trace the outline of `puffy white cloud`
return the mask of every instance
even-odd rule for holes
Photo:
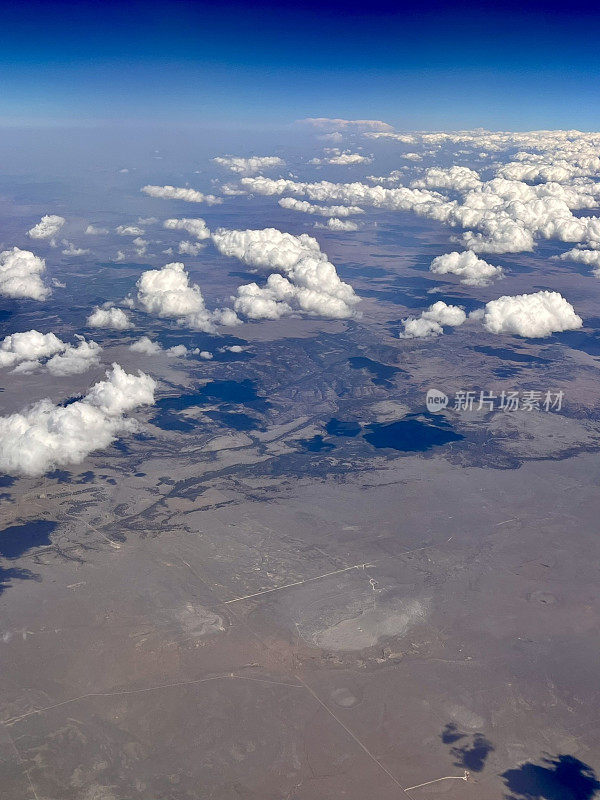
[[[426,311],[422,312],[422,318],[432,320],[443,326],[447,326],[456,327],[462,325],[466,319],[466,315],[463,309],[457,306],[449,305],[442,301],[438,301],[431,306]]]
[[[558,151],[551,150],[545,153],[518,152],[514,160],[499,167],[496,174],[507,179],[531,182],[555,182],[562,183],[572,181],[575,177],[594,176],[600,175],[600,159],[597,154],[597,147],[593,146],[588,148],[580,144],[570,147],[564,147]]]
[[[465,192],[460,200],[452,199],[432,189],[412,187],[387,188],[381,185],[369,186],[358,182],[341,184],[325,181],[309,183],[286,179],[274,180],[263,177],[241,179],[241,184],[247,189],[264,195],[291,194],[307,195],[311,200],[330,201],[402,211],[409,211],[453,226],[467,229],[462,238],[464,245],[475,252],[515,252],[532,250],[538,237],[565,241],[593,243],[600,240],[600,219],[596,217],[580,217],[573,214],[574,210],[597,207],[600,194],[600,185],[581,179],[571,185],[548,183],[533,186],[517,181],[495,178]]]
[[[179,243],[178,248],[178,254],[183,255],[197,256],[201,250],[206,246],[201,243],[195,243],[183,240]]]
[[[234,306],[235,310],[252,319],[267,318],[273,319],[298,311],[319,316],[335,318],[349,318],[356,314],[355,306],[360,301],[351,286],[341,281],[334,266],[321,251],[317,241],[306,234],[296,236],[271,228],[261,230],[231,230],[219,229],[213,235],[213,240],[218,250],[225,255],[235,257],[247,264],[275,270],[284,274],[269,274],[265,287],[253,283],[239,287]]]
[[[494,334],[506,333],[531,338],[548,337],[551,333],[582,328],[583,321],[575,312],[573,306],[557,292],[541,291],[536,293],[513,296],[503,296],[486,304],[483,323],[487,330]]]
[[[184,344],[175,345],[168,348],[163,348],[158,342],[151,340],[148,336],[144,336],[132,343],[129,347],[131,351],[150,356],[160,353],[175,357],[183,357],[189,354],[198,355],[203,359],[212,359],[213,355],[207,351],[202,351],[198,348],[188,349]]]
[[[44,215],[39,222],[28,231],[28,237],[35,239],[47,239],[51,238],[59,232],[64,225],[66,221],[63,217],[56,215]]]
[[[25,331],[8,335],[0,343],[0,367],[10,367],[20,362],[33,361],[49,357],[64,350],[68,346],[53,333],[44,334],[35,330]]]
[[[560,255],[560,260],[570,260],[590,266],[594,267],[593,273],[596,277],[600,277],[600,250],[594,250],[574,248]]]
[[[479,258],[472,251],[452,252],[434,258],[429,269],[436,274],[451,274],[459,276],[462,284],[477,286],[486,286],[493,280],[503,276],[503,271],[501,267],[496,267]]]
[[[45,365],[46,369],[51,373],[58,376],[62,376],[82,373],[86,371],[90,368],[99,364],[99,356],[102,349],[97,343],[92,340],[88,341],[78,335],[79,342],[77,346],[68,345],[62,353],[53,356]]]
[[[52,333],[43,334],[35,330],[13,334],[4,338],[0,344],[0,367],[14,367],[13,372],[30,372],[42,366],[55,375],[61,376],[81,373],[98,364],[101,348],[95,341],[86,341],[82,336],[76,336],[79,341],[77,346],[65,343]]]
[[[363,209],[357,206],[343,206],[339,205],[333,206],[321,206],[313,204],[290,197],[283,197],[278,202],[280,206],[286,209],[300,212],[312,215],[327,217],[344,217],[364,213]]]
[[[212,160],[223,167],[235,173],[243,175],[252,175],[266,169],[285,166],[285,161],[279,157],[273,156],[258,157],[254,156],[246,158],[229,156],[224,157],[217,157]]]
[[[449,305],[442,301],[438,301],[432,305],[417,318],[412,317],[402,320],[404,331],[400,334],[400,338],[430,338],[443,334],[443,326],[458,327],[466,321],[466,315],[463,309],[457,306]]]
[[[193,219],[189,218],[184,218],[180,219],[166,219],[163,224],[164,228],[171,230],[184,230],[198,240],[204,240],[210,238],[210,231],[206,224],[205,220],[200,218]]]
[[[71,242],[67,240],[62,240],[62,244],[64,245],[65,249],[61,250],[63,255],[72,256],[79,256],[91,253],[89,249],[78,248]]]
[[[65,406],[55,405],[48,399],[41,400],[22,412],[0,418],[0,470],[12,474],[38,475],[59,466],[81,463],[92,451],[110,446],[119,432],[135,430],[137,426],[135,420],[125,418],[123,414],[140,406],[153,404],[156,384],[152,378],[141,372],[137,375],[127,374],[118,364],[113,364],[112,369],[106,372],[107,378],[93,386],[85,397]]]
[[[146,255],[148,247],[148,241],[139,236],[134,238],[132,242],[135,248],[135,252],[138,257]]]
[[[391,185],[398,184],[403,178],[407,167],[403,167],[389,173],[389,175],[383,176],[366,176],[366,179],[380,185]]]
[[[403,187],[391,188],[380,186],[369,186],[359,182],[347,183],[335,183],[327,181],[308,183],[285,179],[274,180],[260,176],[255,178],[242,178],[241,183],[247,190],[268,196],[287,193],[305,195],[314,201],[335,201],[349,205],[367,206],[392,210],[407,211],[412,210],[427,216],[432,210],[449,201],[441,194],[427,190]]]
[[[118,235],[125,236],[131,236],[136,237],[141,236],[145,233],[144,229],[138,226],[132,225],[118,225],[115,230]]]
[[[127,314],[122,309],[109,305],[105,307],[96,307],[87,319],[87,325],[91,327],[100,328],[108,328],[118,330],[124,330],[133,326]]]
[[[345,165],[368,164],[372,162],[372,158],[358,153],[353,153],[349,151],[341,151],[337,149],[327,151],[325,157],[311,159],[309,163],[316,165]]]
[[[85,233],[87,235],[104,235],[109,233],[109,230],[106,228],[94,226],[93,224],[89,224],[86,228]]]
[[[159,270],[150,270],[143,273],[137,281],[137,300],[144,310],[160,317],[178,318],[204,312],[205,308],[204,300],[199,286],[189,283],[189,278],[183,263],[175,262],[167,265]]]
[[[325,223],[316,223],[314,227],[321,228],[326,228],[333,231],[343,232],[358,230],[358,225],[350,220],[342,220],[338,218],[331,218]]]
[[[475,189],[481,185],[481,181],[478,173],[472,169],[462,166],[453,166],[449,168],[432,167],[426,171],[423,178],[415,181],[410,185],[415,188],[438,188],[454,190],[460,192],[467,191],[471,189]]]
[[[403,332],[399,334],[400,338],[431,338],[439,335],[443,333],[443,329],[441,325],[435,321],[420,317],[418,318],[409,318],[402,320],[403,328]]]
[[[130,345],[130,350],[146,355],[153,355],[159,353],[163,349],[159,343],[151,340],[148,336],[144,336]]]
[[[154,198],[179,200],[198,203],[205,203],[209,205],[213,205],[222,203],[222,199],[211,194],[206,194],[190,188],[176,187],[168,185],[163,186],[149,185],[142,187],[141,191]]]
[[[162,318],[172,318],[192,328],[209,332],[214,330],[217,324],[232,325],[239,323],[236,314],[230,309],[218,309],[212,312],[206,308],[204,299],[199,286],[190,282],[183,263],[175,262],[165,265],[161,270],[150,270],[143,273],[137,281],[137,303],[144,311]]]
[[[31,252],[14,247],[11,249],[0,252],[0,295],[12,298],[29,298],[37,300],[43,300],[52,292],[43,282],[40,276],[45,269],[45,264],[44,260],[36,256]]]
[[[185,356],[189,351],[198,355],[201,351],[197,348],[191,351],[183,344],[173,346],[165,349],[159,343],[152,340],[148,336],[143,336],[138,340],[131,344],[129,349],[135,352],[150,356],[163,352],[171,356]]]
[[[219,187],[223,195],[232,196],[237,196],[244,195],[246,192],[238,187],[237,185],[233,184],[223,184]]]

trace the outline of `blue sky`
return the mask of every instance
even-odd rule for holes
[[[427,9],[376,0],[368,3],[338,2],[194,2],[95,3],[81,2],[1,3],[0,64],[2,75],[0,121],[5,124],[84,124],[102,122],[276,127],[306,116],[382,118],[401,129],[481,127],[520,129],[547,127],[574,127],[586,130],[599,129],[600,11],[588,3],[502,3],[427,3]]]

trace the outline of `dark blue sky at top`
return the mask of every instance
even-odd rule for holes
[[[7,124],[82,124],[105,122],[275,127],[306,116],[386,119],[400,129],[477,127],[522,129],[546,127],[600,129],[600,3],[462,3],[338,2],[189,2],[32,2],[0,3],[0,122]]]

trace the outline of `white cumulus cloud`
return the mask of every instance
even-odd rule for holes
[[[334,217],[327,220],[327,223],[315,223],[315,228],[325,228],[333,231],[342,232],[354,231],[358,230],[358,225],[350,220],[343,220]]]
[[[217,324],[232,325],[239,322],[234,312],[230,309],[219,309],[212,311],[206,308],[205,301],[199,286],[195,284],[191,284],[183,263],[175,262],[165,265],[161,270],[148,270],[141,275],[137,282],[137,304],[146,312],[162,318],[172,318],[194,329],[212,332]]]
[[[200,218],[193,219],[189,218],[175,219],[166,219],[163,224],[164,228],[171,230],[184,230],[198,240],[204,240],[210,238],[210,231],[206,224],[205,220]]]
[[[7,335],[0,343],[0,367],[14,367],[13,372],[30,372],[42,366],[54,375],[61,376],[81,373],[94,366],[98,365],[101,348],[96,342],[77,336],[78,342],[77,346],[63,342],[53,333],[44,334],[34,330]]]
[[[123,236],[131,236],[136,237],[141,236],[145,233],[144,229],[138,226],[134,225],[118,225],[115,230],[118,235]]]
[[[495,279],[503,276],[503,271],[501,267],[496,267],[480,258],[472,251],[452,252],[434,258],[429,269],[436,274],[452,274],[460,277],[460,282],[467,285],[480,286],[485,286]]]
[[[443,326],[458,327],[466,321],[466,315],[463,309],[457,306],[449,305],[442,301],[438,301],[432,305],[417,318],[413,317],[402,320],[403,331],[400,335],[401,338],[431,338],[443,334]]]
[[[513,296],[503,296],[486,304],[482,323],[488,331],[495,334],[506,333],[531,338],[548,337],[551,333],[582,328],[582,319],[576,314],[572,305],[557,292],[547,291],[540,291],[536,293]]]
[[[87,319],[87,325],[91,327],[102,328],[108,328],[118,330],[124,330],[133,326],[127,314],[121,309],[110,305],[105,307],[96,307]]]
[[[0,418],[0,470],[12,474],[38,475],[56,467],[81,463],[92,451],[108,447],[116,438],[118,433],[135,430],[137,426],[135,420],[126,418],[124,414],[140,406],[153,404],[156,384],[152,378],[140,372],[136,375],[126,373],[119,365],[113,364],[112,369],[106,372],[106,380],[96,383],[84,398],[63,406],[54,404],[48,399],[41,400],[22,412]]]
[[[155,198],[179,200],[198,203],[205,203],[209,205],[213,205],[222,203],[222,199],[211,194],[206,194],[190,188],[176,187],[168,185],[163,186],[149,185],[142,187],[141,191],[150,196]]]
[[[44,284],[40,276],[45,269],[45,264],[44,260],[36,256],[31,252],[14,247],[11,249],[0,252],[0,295],[12,298],[29,298],[37,300],[43,300],[49,295],[51,290]]]
[[[324,157],[311,159],[309,163],[316,165],[345,165],[368,164],[372,163],[372,158],[358,153],[353,153],[349,151],[341,151],[338,149],[329,149]]]
[[[364,213],[363,209],[357,206],[345,206],[341,205],[329,206],[321,206],[310,203],[307,201],[303,201],[290,197],[283,197],[278,202],[280,206],[286,209],[308,214],[326,217],[345,217]]]
[[[227,156],[225,157],[217,157],[213,159],[214,162],[236,174],[247,175],[252,175],[267,169],[285,166],[285,161],[279,157],[273,156],[258,157],[254,156],[246,158],[240,157]]]
[[[44,215],[39,222],[28,231],[28,237],[35,239],[50,239],[59,232],[64,225],[66,221],[63,217],[56,215]]]
[[[261,287],[254,283],[239,287],[234,306],[235,310],[252,319],[268,318],[272,319],[298,312],[333,318],[349,318],[356,314],[356,305],[360,301],[351,286],[340,280],[335,267],[321,250],[317,241],[306,234],[296,236],[271,228],[260,230],[233,230],[219,229],[213,235],[213,240],[218,250],[225,255],[237,258],[247,264],[277,271],[269,275],[265,286]]]
[[[49,357],[65,349],[66,345],[53,333],[44,334],[35,330],[25,331],[8,335],[0,343],[0,367],[9,367],[23,361],[35,361],[41,358]]]
[[[197,348],[188,352],[188,348],[182,344],[173,346],[165,349],[158,342],[151,340],[148,336],[144,336],[132,343],[129,349],[135,352],[150,356],[163,352],[171,356],[184,356],[191,352],[198,355],[201,351]]]

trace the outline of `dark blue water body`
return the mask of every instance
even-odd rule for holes
[[[255,418],[243,413],[226,412],[218,411],[207,411],[204,415],[226,427],[239,431],[246,431],[255,430],[260,427],[260,422]]]
[[[243,405],[259,412],[265,411],[270,407],[270,403],[257,394],[254,383],[246,379],[241,381],[226,380],[222,381],[211,381],[195,392],[172,397],[163,398],[156,403],[158,413],[151,419],[151,423],[164,430],[183,432],[189,432],[201,423],[194,420],[186,418],[177,412],[204,405],[208,402],[220,401],[227,405]],[[213,411],[206,413],[213,419],[237,430],[249,430],[257,428],[257,421],[248,415],[227,412],[221,409],[217,412]]]
[[[434,420],[428,415],[411,416],[391,423],[373,423],[367,426],[368,433],[364,434],[364,439],[376,449],[387,448],[405,452],[425,452],[433,448],[445,445],[449,443],[463,440],[464,436],[455,432],[442,416]]]
[[[543,758],[542,764],[526,763],[517,768],[503,772],[502,777],[510,793],[510,800],[592,800],[600,795],[600,785],[595,772],[590,766],[570,755],[559,755],[554,758]]]
[[[329,435],[349,437],[356,437],[361,431],[361,427],[356,421],[344,421],[333,418],[326,424],[325,429]]]
[[[16,480],[13,476],[5,475],[0,475],[0,487],[4,488],[13,486]]]
[[[320,452],[328,452],[335,448],[335,445],[329,442],[325,441],[323,435],[316,435],[309,439],[305,439],[299,440],[299,444],[305,451],[313,453]]]
[[[156,407],[164,411],[178,411],[200,406],[209,401],[219,401],[239,405],[244,405],[260,411],[265,411],[270,407],[270,403],[257,394],[254,383],[247,378],[241,381],[225,380],[221,381],[215,380],[206,384],[195,392],[174,397],[163,398],[156,403]]]
[[[265,411],[269,409],[271,404],[262,397],[258,395],[254,383],[248,379],[240,381],[227,380],[221,381],[213,381],[207,384],[200,389],[198,395],[204,400],[218,400],[224,402],[238,404],[247,406],[259,411]]]
[[[548,364],[551,360],[527,353],[523,353],[507,348],[496,348],[485,346],[474,346],[472,349],[477,352],[506,361],[510,361],[527,364]]]
[[[349,365],[354,369],[366,370],[371,374],[373,383],[380,386],[391,387],[393,384],[391,379],[398,374],[407,375],[406,371],[394,366],[384,364],[362,356],[357,356],[348,358]]]
[[[150,419],[150,423],[162,430],[182,432],[189,432],[195,429],[198,425],[197,421],[178,414],[171,411],[163,411],[156,415]]]
[[[20,557],[30,549],[51,544],[50,535],[57,526],[57,522],[42,520],[35,520],[24,524],[11,526],[0,531],[0,555],[8,559],[14,559]]]

